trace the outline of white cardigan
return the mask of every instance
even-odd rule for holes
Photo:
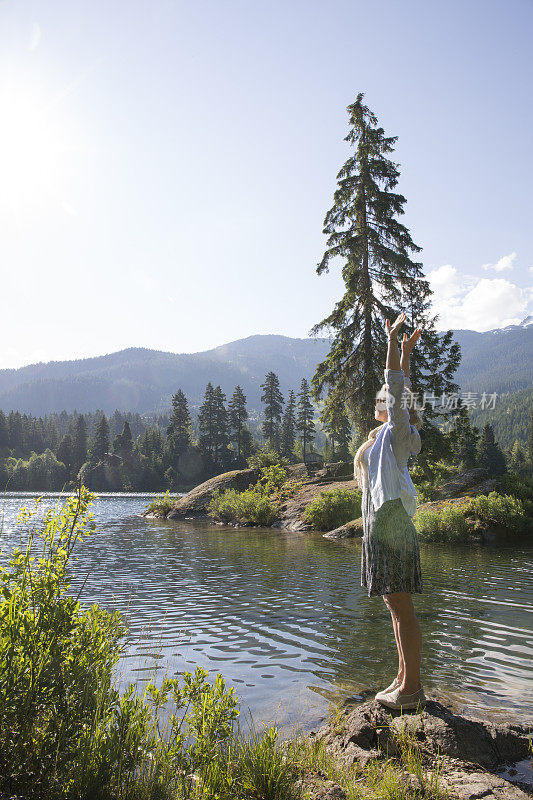
[[[421,450],[421,440],[418,430],[409,421],[409,411],[407,407],[401,408],[401,401],[405,385],[409,381],[405,377],[403,370],[395,370],[385,369],[384,375],[388,390],[386,400],[388,419],[377,435],[374,443],[364,454],[368,470],[369,486],[375,511],[387,500],[400,498],[408,514],[412,517],[417,509],[417,493],[408,471],[407,464],[409,456],[418,454]]]

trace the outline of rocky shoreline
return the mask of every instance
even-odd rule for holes
[[[299,481],[301,485],[290,498],[280,505],[278,516],[270,527],[298,532],[312,531],[311,526],[303,520],[303,515],[306,507],[320,492],[337,488],[354,489],[353,466],[350,462],[339,462],[332,464],[326,464],[309,475],[304,463],[288,466],[288,479]],[[145,512],[145,517],[163,517],[174,520],[200,520],[214,524],[244,527],[238,520],[222,522],[209,515],[207,509],[214,492],[229,489],[246,490],[256,483],[260,475],[260,469],[250,468],[222,473],[200,484],[176,500],[169,513]],[[434,500],[420,505],[420,510],[427,509],[437,511],[446,506],[466,504],[469,497],[488,493],[497,487],[497,479],[489,479],[484,469],[474,469],[455,476],[436,489]],[[362,518],[351,521],[331,531],[322,533],[325,538],[336,539],[359,537],[363,535]],[[473,519],[469,536],[474,541],[491,541],[501,532],[493,526],[486,526]]]
[[[362,697],[348,698],[335,716],[319,728],[307,734],[308,739],[323,743],[327,752],[341,769],[345,770],[357,762],[364,768],[374,759],[398,758],[401,764],[402,732],[406,731],[416,745],[425,775],[430,777],[438,771],[440,785],[454,797],[466,800],[481,798],[487,800],[525,800],[533,795],[533,782],[511,780],[503,775],[512,777],[512,765],[525,761],[529,762],[533,755],[532,740],[533,726],[495,723],[466,717],[445,706],[436,698],[428,696],[423,711],[392,711],[373,699],[365,701]],[[346,792],[341,785],[317,775],[309,775],[298,782],[312,800],[346,800]],[[425,796],[418,776],[403,768],[402,778],[415,797]],[[533,776],[531,762],[528,769]]]

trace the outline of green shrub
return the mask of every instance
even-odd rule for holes
[[[484,523],[491,524],[501,525],[507,528],[514,528],[521,531],[527,521],[521,501],[516,497],[509,495],[502,495],[492,490],[488,495],[479,495],[470,499],[467,512]]]
[[[499,483],[501,491],[519,499],[522,504],[526,518],[533,528],[533,474],[520,474],[509,472],[502,476]]]
[[[262,449],[247,458],[248,467],[253,468],[258,468],[278,465],[287,466],[289,463],[289,459],[281,455],[266,444]]]
[[[151,513],[159,514],[166,517],[174,505],[176,499],[173,495],[172,497],[168,489],[163,496],[155,497],[153,501],[147,506],[147,511]]]
[[[276,464],[262,467],[260,477],[255,485],[244,491],[229,489],[214,493],[208,506],[208,513],[212,516],[225,522],[237,521],[245,525],[270,526],[277,516],[278,494],[286,482],[287,474],[286,468],[277,462]]]
[[[287,469],[279,463],[262,468],[260,477],[256,485],[257,490],[266,496],[269,496],[278,491],[286,481],[287,477]]]
[[[303,515],[303,520],[317,530],[331,530],[361,516],[361,494],[355,490],[338,488],[330,490],[321,491],[307,506]]]
[[[191,774],[205,771],[218,759],[224,761],[232,734],[232,725],[239,713],[232,687],[227,692],[222,676],[218,674],[213,687],[206,680],[208,672],[197,667],[195,675],[184,673],[182,688],[179,679],[165,679],[160,689],[150,682],[140,697],[132,683],[121,696],[114,683],[113,670],[123,649],[125,628],[120,613],[109,613],[96,605],[84,610],[78,598],[68,594],[71,555],[76,544],[95,529],[89,509],[95,496],[81,486],[76,497],[68,498],[62,507],[47,511],[39,524],[35,521],[41,500],[37,500],[33,509],[22,509],[17,521],[26,528],[23,550],[14,549],[6,566],[0,568],[0,793],[28,798],[110,799],[188,796]],[[159,713],[170,704],[173,711],[162,731]]]
[[[421,539],[431,541],[447,541],[464,537],[466,536],[471,527],[468,522],[465,516],[465,508],[468,504],[458,506],[454,504],[449,506],[445,505],[438,511],[427,509],[418,508],[413,518],[413,521]]]
[[[465,498],[463,502],[451,504],[444,503],[439,510],[419,508],[413,518],[414,523],[421,538],[430,541],[442,541],[466,538],[473,528],[473,522],[477,520],[487,525],[500,525],[506,528],[520,532],[527,528],[528,521],[522,505],[519,499],[510,495],[501,495],[494,491],[486,495],[480,495],[470,498]]]
[[[269,526],[276,518],[277,510],[275,505],[268,496],[263,495],[255,486],[242,492],[232,489],[214,493],[208,505],[207,511],[212,516],[226,522],[237,521],[245,525],[258,526]]]

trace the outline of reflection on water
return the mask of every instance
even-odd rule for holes
[[[360,585],[361,544],[359,540],[330,541],[317,534],[301,534],[271,529],[237,529],[200,523],[147,520],[137,515],[145,508],[149,497],[117,495],[99,499],[94,508],[100,531],[80,545],[73,591],[88,575],[82,598],[123,612],[129,624],[128,650],[121,664],[122,680],[144,684],[153,673],[176,675],[201,665],[213,676],[220,671],[241,700],[243,718],[249,709],[255,720],[311,728],[326,714],[328,702],[369,690],[374,692],[391,682],[398,665],[391,617],[381,598],[369,598]],[[423,634],[422,677],[426,692],[473,715],[527,722],[533,721],[533,654],[532,629],[533,589],[533,546],[504,547],[421,544],[424,594],[413,596]],[[9,494],[4,502],[3,552],[15,543],[14,522],[18,508],[28,500]]]

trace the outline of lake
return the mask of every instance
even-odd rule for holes
[[[283,729],[296,725],[308,731],[325,716],[329,702],[388,686],[397,671],[397,656],[390,614],[380,597],[369,598],[360,585],[361,540],[328,541],[319,533],[297,533],[261,528],[236,528],[193,522],[150,520],[140,517],[151,495],[101,495],[93,508],[99,530],[77,547],[77,585],[88,577],[80,600],[123,612],[129,625],[128,647],[120,666],[122,683],[133,680],[141,686],[152,676],[176,676],[199,665],[209,671],[210,681],[220,671],[241,700],[241,727],[251,712],[255,723],[275,722]],[[424,593],[413,596],[423,635],[422,680],[427,695],[455,704],[456,709],[478,717],[532,723],[533,716],[533,543],[509,546],[420,543]],[[3,501],[2,561],[18,539],[16,513],[36,495],[7,492]],[[56,497],[44,495],[44,507],[56,502]]]

